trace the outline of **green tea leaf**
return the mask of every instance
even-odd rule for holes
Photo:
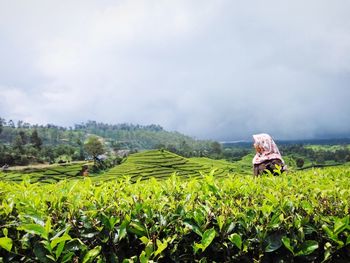
[[[146,245],[149,243],[149,239],[145,236],[144,236],[140,238],[139,238],[145,246]]]
[[[319,246],[318,247],[318,242],[313,240],[306,240],[299,248],[298,246],[298,250],[295,255],[298,256],[303,256],[308,255],[315,251]]]
[[[101,246],[96,246],[96,247],[88,251],[86,255],[84,257],[82,263],[85,263],[92,262],[94,258],[95,258],[100,254],[101,250]]]
[[[202,246],[202,251],[206,251],[205,250],[211,243],[215,237],[216,233],[215,229],[213,228],[210,229],[205,231],[202,237],[201,243],[203,247]]]
[[[48,217],[45,224],[45,231],[47,234],[48,235],[52,230],[51,217],[48,216]]]
[[[56,259],[58,259],[60,256],[65,246],[65,242],[67,241],[63,241],[62,243],[61,241],[57,247],[55,255],[56,255]]]
[[[58,244],[65,241],[73,239],[67,234],[65,234],[61,237],[57,237],[52,239],[50,244],[52,249],[54,249],[56,246]]]
[[[332,245],[328,242],[324,245],[324,260],[321,262],[326,262],[331,256]]]
[[[336,237],[331,230],[326,224],[323,224],[322,226],[322,230],[324,230],[330,239],[331,238],[332,240],[336,239]]]
[[[265,239],[266,246],[265,248],[265,252],[271,252],[275,251],[281,247],[282,245],[281,235],[279,234],[273,234],[269,236]]]
[[[87,247],[80,239],[76,238],[75,238],[71,240],[69,240],[66,244],[66,250],[73,251],[77,251],[81,250],[83,251],[87,249]]]
[[[168,245],[168,243],[165,239],[164,242],[161,242],[161,241],[157,239],[156,241],[157,247],[157,249],[154,254],[155,256],[159,255],[162,251],[166,249]]]
[[[202,231],[201,230],[197,225],[192,222],[188,220],[186,220],[185,222],[184,220],[184,225],[188,227],[194,232],[198,235],[202,237],[203,235]]]
[[[147,233],[146,229],[141,223],[133,221],[132,223],[131,221],[127,229],[130,232],[136,234],[136,235],[141,237],[147,235]]]
[[[222,215],[221,215],[217,217],[217,221],[220,231],[222,231],[222,228],[225,222],[225,217]]]
[[[294,255],[294,250],[290,243],[290,239],[289,238],[284,236],[282,239],[282,242],[287,249]]]
[[[146,256],[146,252],[144,251],[142,251],[139,258],[140,262],[141,263],[148,263],[148,258]]]
[[[12,248],[13,243],[11,238],[5,237],[1,237],[0,240],[0,247],[1,247],[6,250],[10,252]]]
[[[35,255],[40,262],[44,263],[48,263],[55,262],[55,260],[48,257],[49,255],[50,257],[49,251],[48,251],[44,248],[42,244],[38,243],[36,243],[33,250]]]
[[[42,237],[47,240],[48,238],[48,234],[46,230],[43,226],[35,224],[26,224],[25,225],[21,225],[19,228],[18,226],[18,230],[23,230],[29,233],[38,235]]]
[[[228,238],[240,251],[242,248],[242,240],[240,235],[236,233],[231,234]]]
[[[198,226],[202,226],[204,224],[205,220],[205,216],[202,210],[200,209],[196,209],[193,214],[193,218],[197,224]]]
[[[269,228],[278,228],[280,226],[281,222],[280,218],[282,218],[279,216],[284,214],[279,214],[277,213],[272,216],[270,221],[268,225]]]
[[[334,231],[333,231],[335,235],[337,235],[344,231],[347,227],[349,224],[349,216],[347,216],[343,218],[342,219],[338,218],[335,219],[334,227]]]
[[[74,252],[68,252],[68,253],[63,256],[65,257],[63,257],[61,262],[63,263],[70,262],[71,262],[71,259],[74,254]]]
[[[301,207],[309,214],[311,214],[313,211],[313,207],[308,201],[304,200],[302,201],[301,202]]]

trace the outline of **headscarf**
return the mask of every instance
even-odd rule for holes
[[[275,159],[279,159],[280,160],[284,163],[284,161],[279,151],[277,146],[270,135],[263,133],[259,134],[253,135],[255,145],[259,145],[263,150],[263,151],[264,152],[260,153],[257,152],[253,159],[253,164],[259,164],[267,160]]]

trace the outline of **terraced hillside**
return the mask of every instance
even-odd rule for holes
[[[12,170],[5,172],[0,172],[0,180],[7,181],[11,181],[18,182],[22,181],[24,177],[29,177],[32,183],[38,182],[49,183],[54,183],[66,179],[73,179],[82,177],[79,174],[82,167],[82,163],[72,163],[74,164],[52,165],[48,166],[39,168],[31,167],[19,170]]]
[[[224,176],[233,171],[237,167],[233,164],[225,161],[217,161],[205,158],[188,159],[164,150],[152,150],[138,153],[129,156],[122,164],[111,169],[107,172],[105,174],[94,177],[95,180],[111,180],[127,176],[133,181],[135,181],[140,178],[143,180],[153,177],[159,179],[168,178],[171,174],[176,173],[177,175],[185,178],[201,176],[201,172],[208,173],[213,170],[216,177]]]
[[[153,177],[159,179],[165,179],[174,173],[183,178],[197,177],[201,176],[201,173],[207,174],[213,171],[215,177],[220,177],[225,176],[229,173],[241,173],[248,172],[243,163],[233,163],[222,160],[215,160],[207,158],[185,158],[176,154],[163,150],[150,150],[131,155],[121,164],[103,173],[97,174],[90,174],[90,178],[96,182],[106,181],[118,179],[129,176],[132,183],[139,179],[143,180],[148,179]],[[54,183],[61,180],[84,179],[79,173],[82,167],[83,163],[71,164],[51,166],[40,168],[30,168],[17,171],[0,172],[0,180],[7,181],[13,181],[17,182],[22,181],[25,176],[29,177],[32,183],[38,182],[45,183]]]

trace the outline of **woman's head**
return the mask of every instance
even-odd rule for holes
[[[257,153],[262,153],[263,151],[263,149],[259,144],[255,143],[253,145]]]
[[[253,135],[254,142],[254,146],[256,150],[257,153],[254,158],[253,161],[254,164],[263,162],[263,161],[271,159],[279,159],[283,161],[283,160],[277,146],[273,140],[271,136],[265,133],[260,133],[262,134],[257,134]]]
[[[253,135],[254,142],[254,146],[257,152],[261,153],[265,152],[269,152],[271,149],[271,142],[273,142],[273,141],[270,135],[263,133],[259,134]]]

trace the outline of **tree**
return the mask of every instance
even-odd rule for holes
[[[298,158],[296,161],[296,164],[298,168],[302,168],[304,164],[304,160],[302,158]]]
[[[222,147],[220,143],[215,141],[211,143],[210,147],[211,147],[210,151],[212,151],[210,152],[217,155],[221,155],[222,153]]]
[[[40,150],[42,145],[42,141],[38,134],[37,130],[36,129],[34,130],[33,131],[31,135],[30,141],[33,145],[36,148]]]
[[[13,120],[9,120],[8,122],[8,126],[12,128],[15,128],[15,124],[14,124]]]
[[[27,144],[27,136],[25,132],[24,131],[20,131],[19,133],[20,139],[21,137],[22,143],[23,145]]]
[[[0,135],[1,133],[3,128],[3,124],[4,126],[6,122],[5,119],[4,119],[0,117]]]
[[[14,139],[13,144],[13,148],[20,151],[22,154],[23,152],[23,148],[24,144],[22,139],[20,135],[17,135]]]
[[[86,152],[93,157],[95,163],[97,156],[104,153],[104,147],[102,143],[97,136],[91,136],[87,139],[89,140],[84,144],[84,147]]]

